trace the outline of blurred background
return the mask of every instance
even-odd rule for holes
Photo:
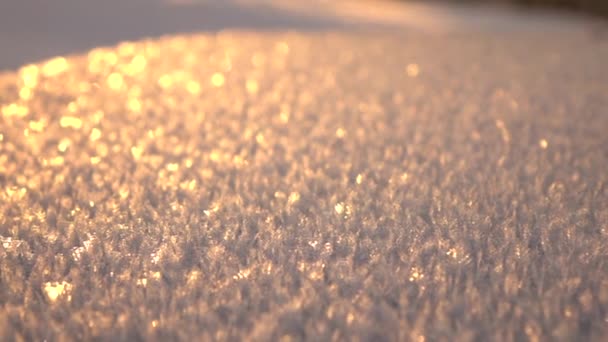
[[[512,4],[525,6],[548,7],[554,7],[572,10],[583,11],[594,14],[604,16],[608,15],[608,1],[602,0],[493,0],[494,2]],[[460,0],[452,0],[456,2]],[[481,0],[476,2],[482,2]]]
[[[608,12],[608,0],[536,0],[444,1],[364,0],[104,0],[0,0],[0,45],[2,49],[0,60],[0,70],[13,70],[23,65],[55,56],[83,52],[95,47],[115,44],[121,41],[179,33],[219,31],[229,29],[286,30],[390,30],[406,33],[413,31],[441,32],[470,31],[498,32],[503,31],[550,31],[595,29],[603,24],[603,18]]]

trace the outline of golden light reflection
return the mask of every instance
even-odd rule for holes
[[[117,55],[113,52],[102,49],[97,49],[90,52],[88,56],[89,62],[88,68],[90,72],[94,73],[98,73],[103,71],[106,67],[115,65],[117,63],[118,59]]]
[[[136,49],[136,44],[132,42],[123,42],[117,46],[117,51],[119,55],[123,57],[127,57],[132,55],[135,53]]]
[[[214,150],[210,153],[209,157],[211,161],[218,162],[220,159],[221,155],[219,151],[215,150]]]
[[[39,69],[37,66],[33,65],[29,65],[20,69],[19,74],[20,72],[21,79],[23,83],[23,86],[29,88],[35,88],[38,83],[39,73]]]
[[[131,147],[130,151],[133,157],[136,161],[140,159],[143,153],[143,148],[136,146],[132,146],[134,147]]]
[[[32,88],[24,87],[20,89],[19,93],[19,97],[23,100],[28,100],[32,98],[33,94]]]
[[[57,157],[52,158],[48,161],[49,165],[54,166],[59,166],[63,165],[64,161],[64,157],[60,156],[55,156]]]
[[[107,83],[110,89],[117,91],[121,90],[123,86],[124,82],[124,80],[123,76],[119,73],[111,73],[107,78]]]
[[[191,285],[195,285],[200,279],[202,276],[201,272],[197,270],[192,270],[187,276],[187,284]]]
[[[101,138],[102,133],[101,132],[98,128],[93,128],[89,136],[89,139],[93,142],[94,142]]]
[[[50,301],[54,302],[59,299],[60,296],[66,295],[72,290],[72,285],[67,282],[63,281],[61,282],[49,282],[45,283],[43,289],[47,296]],[[72,299],[68,295],[68,300]]]
[[[286,55],[284,54],[288,54],[290,49],[289,50],[289,45],[285,42],[278,42],[276,46],[276,50],[280,53]]]
[[[9,117],[13,116],[18,117],[23,117],[29,114],[29,108],[20,104],[12,103],[13,104],[6,105],[2,107],[2,112],[3,116]]]
[[[242,270],[241,270],[235,275],[233,277],[234,280],[240,280],[247,279],[251,274],[251,269],[244,269]]]
[[[256,133],[255,139],[258,144],[264,146],[266,145],[266,139],[264,135],[265,134],[259,133],[257,135]]]
[[[241,156],[239,155],[235,155],[234,157],[233,155],[232,161],[235,166],[240,167],[246,165],[247,165],[248,162]]]
[[[409,77],[416,77],[419,75],[420,71],[418,64],[415,64],[411,63],[413,64],[408,64],[406,68],[406,72]]]
[[[103,111],[102,110],[98,110],[93,113],[93,122],[96,124],[100,123],[100,122],[103,118],[105,115]]]
[[[288,199],[288,203],[289,205],[293,205],[294,204],[300,200],[300,194],[297,192],[293,192],[289,195]]]
[[[345,207],[344,203],[337,203],[334,207],[335,212],[340,215],[344,213],[345,211]]]
[[[196,189],[197,183],[198,182],[194,179],[191,179],[193,180],[181,182],[180,184],[180,188],[184,190],[188,190],[192,191]]]
[[[459,255],[457,249],[452,247],[446,253],[446,255],[454,259],[457,259]]]
[[[186,85],[186,90],[191,94],[196,95],[200,93],[201,91],[201,87],[199,83],[191,80]]]
[[[351,312],[350,311],[347,315],[347,316],[346,320],[348,325],[352,324],[355,319],[355,315]]]
[[[281,111],[279,115],[279,117],[282,123],[288,123],[290,118],[290,111],[288,107],[286,106],[282,106]]]
[[[57,149],[61,152],[65,152],[70,146],[72,142],[71,141],[69,138],[62,138],[58,144]]]
[[[272,262],[265,262],[261,267],[261,271],[262,273],[267,275],[272,274],[273,269],[273,265]]]
[[[247,92],[251,94],[255,94],[258,92],[259,88],[258,82],[255,80],[251,80],[251,79],[246,81],[246,86]]]
[[[223,86],[225,82],[225,78],[223,74],[218,72],[217,72],[213,74],[211,78],[211,82],[214,87],[221,87]]]
[[[70,128],[78,130],[82,127],[82,121],[80,118],[72,116],[63,116],[60,120],[60,126],[64,128]]]
[[[36,132],[41,132],[45,129],[46,125],[46,121],[43,119],[39,119],[41,120],[34,121],[30,121],[28,125],[29,129]]]
[[[125,186],[124,186],[119,189],[119,194],[120,198],[124,200],[125,199],[130,195],[130,193],[129,189]]]
[[[47,77],[54,77],[60,75],[68,69],[69,65],[67,61],[64,57],[57,57],[52,59],[45,63],[42,67],[42,74]]]
[[[219,204],[215,204],[210,208],[208,209],[203,211],[203,213],[207,216],[211,216],[213,214],[218,212],[220,208]]]
[[[27,188],[10,187],[5,188],[6,198],[15,200],[19,200],[23,199],[23,198],[27,192]]]
[[[73,101],[68,104],[67,108],[70,113],[76,113],[78,110],[78,104],[75,102]]]
[[[548,147],[548,141],[544,139],[541,139],[539,142],[539,146],[543,149],[547,149]]]
[[[424,278],[424,274],[423,274],[421,269],[417,267],[412,267],[410,272],[410,276],[409,280],[412,282],[414,282],[420,280]]]
[[[147,65],[147,61],[145,57],[141,55],[136,55],[131,61],[127,69],[127,72],[132,75],[134,75],[140,73],[144,71]]]
[[[166,74],[164,75],[162,75],[158,80],[158,84],[162,89],[166,89],[170,88],[173,84],[173,80],[171,76],[172,75]]]
[[[339,138],[344,138],[346,134],[346,131],[342,128],[338,128],[336,131],[336,136]]]
[[[142,105],[140,100],[136,98],[129,98],[127,102],[127,108],[132,112],[136,113],[140,113],[142,110]]]

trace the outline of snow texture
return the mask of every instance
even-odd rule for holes
[[[608,41],[581,33],[551,39],[538,33],[424,35],[319,33],[296,34],[228,32],[215,35],[174,36],[93,50],[89,54],[59,58],[0,75],[0,340],[13,340],[333,340],[389,341],[600,340],[608,336],[608,99]]]

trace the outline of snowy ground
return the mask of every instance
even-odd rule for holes
[[[249,2],[134,6],[128,4],[65,5],[57,1],[43,17],[24,19],[31,1],[25,1],[9,20],[0,22],[3,46],[12,45],[3,62],[8,69],[58,53],[71,55],[0,74],[0,340],[280,340],[446,341],[451,340],[604,340],[608,333],[608,112],[608,41],[598,23],[551,14],[523,15],[505,10],[406,5],[395,9],[343,3],[313,10],[278,2],[256,7]],[[463,20],[476,11],[496,16],[496,20]],[[211,31],[193,35],[154,36],[197,30]],[[151,39],[114,46],[117,41],[146,37]],[[79,52],[102,44],[110,47]]]

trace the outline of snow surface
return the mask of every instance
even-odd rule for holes
[[[443,37],[331,33],[286,34],[231,32],[217,35],[176,36],[95,50],[86,55],[55,59],[0,76],[0,184],[2,188],[0,206],[0,330],[3,339],[192,340],[276,340],[287,335],[298,340],[423,340],[602,339],[608,332],[608,182],[607,126],[608,44],[587,35],[563,37],[571,46],[563,50],[563,40],[516,34]]]

